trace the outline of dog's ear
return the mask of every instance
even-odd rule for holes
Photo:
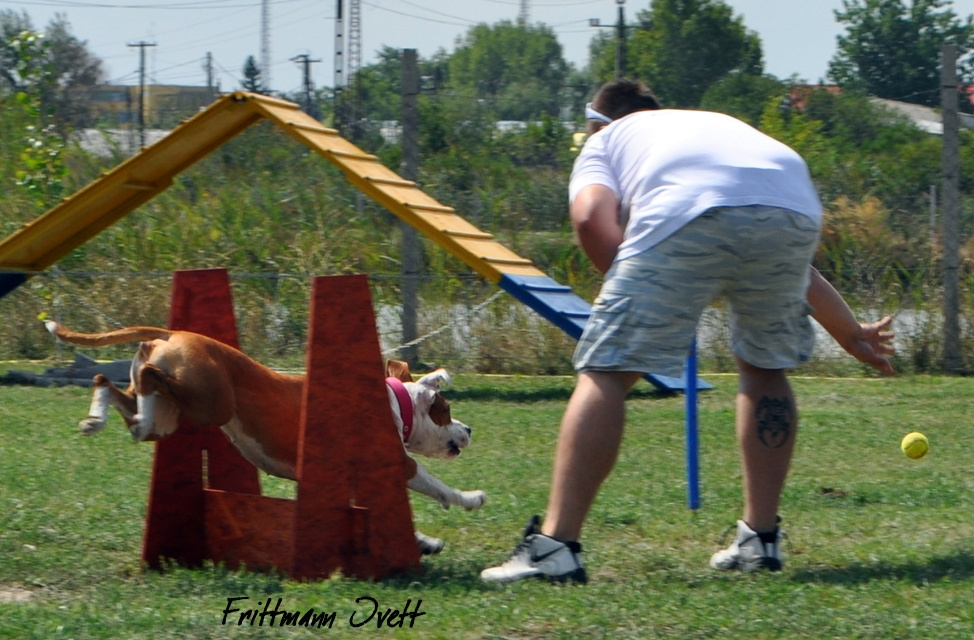
[[[450,384],[451,380],[450,376],[445,369],[440,368],[420,378],[416,383],[424,387],[423,395],[423,402],[429,401],[428,413],[432,421],[439,426],[448,426],[452,423],[452,419],[449,402],[439,393],[442,387]]]
[[[443,427],[448,426],[452,424],[452,417],[449,403],[438,391],[433,398],[433,402],[429,410],[429,415],[434,424]]]
[[[420,378],[417,383],[435,390],[438,391],[444,386],[451,384],[451,377],[445,369],[440,368]]]
[[[413,381],[409,366],[407,362],[396,360],[389,360],[386,365],[386,377],[390,377],[395,378],[403,382],[411,382]]]

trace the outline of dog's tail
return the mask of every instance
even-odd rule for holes
[[[44,324],[48,331],[57,337],[67,342],[84,346],[96,347],[120,343],[158,339],[168,340],[174,332],[170,330],[156,327],[140,326],[129,327],[103,333],[91,334],[76,332],[68,329],[51,320],[47,320]]]

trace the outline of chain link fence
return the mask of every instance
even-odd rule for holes
[[[369,278],[381,351],[386,358],[401,358],[405,347],[414,346],[421,365],[446,366],[452,370],[483,373],[572,374],[571,358],[575,341],[494,285],[472,274],[423,278],[419,287],[418,338],[407,345],[402,332],[401,278],[397,276],[373,276]],[[0,336],[0,359],[62,362],[73,359],[76,346],[61,344],[46,332],[40,319],[49,318],[78,331],[97,332],[132,325],[167,325],[172,273],[107,273],[63,272],[56,269],[34,275],[23,285],[0,300],[0,320],[6,328]],[[230,273],[240,345],[244,351],[267,365],[286,370],[302,370],[309,312],[311,276]],[[888,314],[894,315],[897,353],[893,363],[902,372],[936,372],[942,359],[943,325],[935,291],[928,291],[923,299],[875,291],[855,296],[861,306],[855,311],[862,321],[874,321]],[[702,372],[732,371],[735,365],[729,346],[725,309],[718,305],[708,310],[698,329],[698,359]],[[820,330],[815,355],[806,372],[834,375],[861,373],[868,370],[843,352],[827,334]],[[118,345],[85,351],[88,356],[103,360],[129,358],[132,345]],[[964,309],[961,323],[966,362],[974,350],[970,309]],[[592,292],[578,292],[586,299]]]

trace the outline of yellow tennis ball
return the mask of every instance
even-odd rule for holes
[[[901,443],[901,448],[905,455],[914,460],[919,459],[926,455],[929,449],[929,442],[926,436],[918,432],[911,432],[904,437]]]

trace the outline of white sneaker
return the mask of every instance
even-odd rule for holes
[[[738,570],[749,572],[764,569],[771,571],[778,571],[782,569],[783,559],[780,546],[784,534],[780,527],[776,528],[775,542],[769,543],[762,542],[757,532],[753,531],[743,520],[738,520],[737,525],[737,532],[734,542],[727,548],[717,552],[712,556],[709,563],[712,568],[722,570]]]
[[[576,542],[564,542],[539,533],[540,517],[533,516],[525,529],[522,541],[516,546],[509,559],[501,565],[483,570],[480,578],[486,582],[505,583],[531,577],[545,578],[553,582],[573,581],[580,583],[587,583],[587,576],[580,555],[581,545]]]

